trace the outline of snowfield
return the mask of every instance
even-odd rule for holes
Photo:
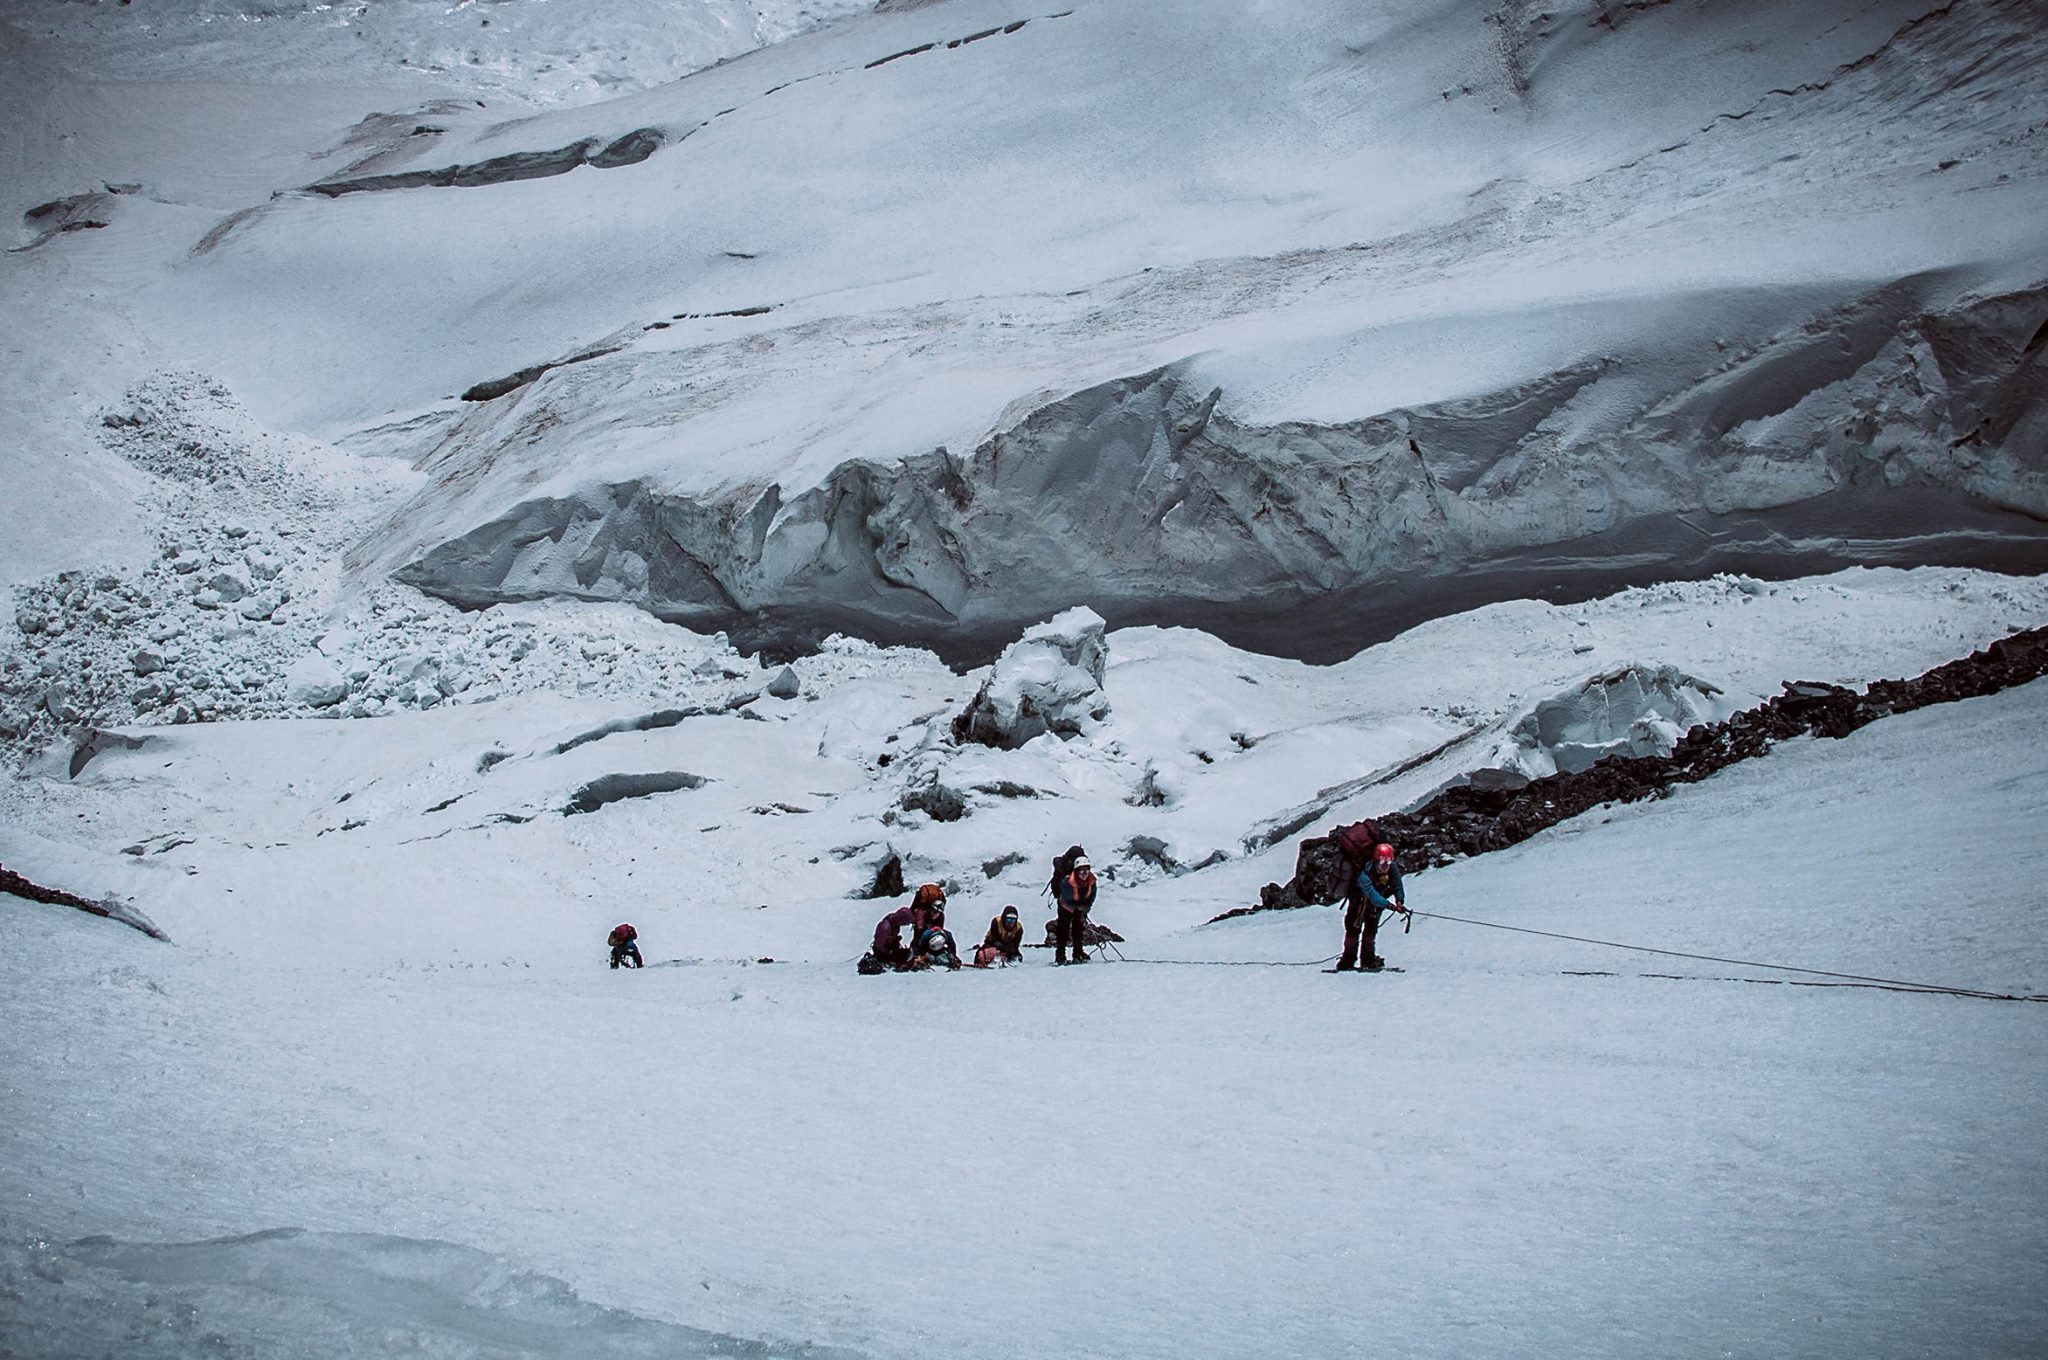
[[[1309,964],[1337,951],[1335,907],[1199,925],[1292,871],[1293,838],[1252,855],[1241,833],[1289,805],[1629,657],[1668,660],[1746,703],[1790,677],[1852,681],[1920,671],[1992,632],[2048,620],[2043,582],[1928,571],[1662,587],[1568,608],[1510,604],[1435,623],[1332,669],[1260,658],[1173,630],[1110,633],[1102,721],[1007,752],[937,740],[977,685],[920,655],[849,648],[800,663],[801,695],[592,738],[646,707],[534,695],[365,722],[268,721],[141,729],[67,779],[61,763],[12,785],[0,856],[40,880],[133,895],[176,946],[60,909],[19,904],[0,916],[7,1104],[0,1168],[9,1239],[7,1324],[22,1354],[62,1354],[82,1336],[348,1355],[430,1343],[456,1354],[713,1353],[719,1335],[874,1356],[1409,1354],[2025,1353],[2043,1338],[2043,1025],[2035,1006],[1870,990],[1754,984],[1750,970],[1620,953],[1431,920],[1381,938],[1400,974],[1328,977]],[[1418,908],[1624,942],[2003,991],[2048,992],[2048,948],[2033,897],[2045,860],[2042,685],[1884,721],[1841,742],[1799,742],[1664,800],[1577,819],[1514,849],[1414,878]],[[952,888],[952,925],[966,941],[1008,900],[1036,937],[1044,859],[1078,838],[1110,876],[1097,915],[1126,935],[1128,962],[863,979],[851,968],[885,902],[858,900],[884,846]],[[605,773],[702,772],[703,785],[565,814],[570,795]],[[1397,807],[1444,777],[1427,763],[1318,818]],[[939,822],[900,803],[929,773],[965,791],[967,815]],[[617,918],[640,925],[651,968],[607,971],[601,938]],[[1174,874],[1128,844],[1137,834],[1230,857]],[[306,1234],[166,1252],[146,1245],[283,1229]],[[1180,792],[1164,807],[1125,802],[1145,767]]]

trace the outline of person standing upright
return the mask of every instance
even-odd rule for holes
[[[1089,861],[1083,855],[1072,862],[1069,872],[1056,881],[1056,894],[1058,906],[1055,937],[1055,964],[1067,963],[1067,950],[1071,946],[1073,963],[1085,963],[1091,959],[1085,949],[1088,914],[1096,899],[1097,884]]]

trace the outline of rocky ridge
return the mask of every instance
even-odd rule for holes
[[[1787,682],[1781,694],[1718,723],[1695,725],[1664,755],[1613,756],[1581,771],[1554,774],[1535,780],[1497,778],[1449,787],[1414,809],[1375,818],[1383,834],[1398,848],[1402,869],[1413,872],[1515,845],[1549,827],[1602,805],[1665,797],[1675,785],[1700,781],[1731,765],[1766,754],[1778,742],[1805,736],[1839,739],[1883,717],[1998,692],[2048,675],[2048,627],[2018,631],[1969,655],[1909,679],[1879,680],[1860,691],[1823,683]],[[1259,904],[1223,913],[1212,920],[1334,902],[1343,897],[1346,864],[1332,836],[1302,840],[1293,879],[1262,888]]]

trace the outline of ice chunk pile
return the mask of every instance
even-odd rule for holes
[[[954,721],[956,739],[1013,750],[1048,731],[1062,737],[1080,735],[1088,725],[1108,717],[1109,704],[1102,688],[1107,661],[1104,620],[1091,609],[1077,606],[1025,631],[1019,641],[1006,648],[968,707]]]
[[[1722,721],[1733,709],[1719,687],[1667,665],[1632,664],[1597,675],[1561,693],[1536,703],[1511,725],[1494,753],[1492,765],[1533,779],[1556,773],[1578,773],[1611,755],[1665,755],[1692,725]]]

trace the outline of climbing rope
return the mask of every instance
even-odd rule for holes
[[[1952,995],[1986,1000],[2048,1002],[2048,996],[2003,993],[1946,985],[1853,974],[1798,966],[1731,958],[1630,944],[1416,910],[1414,916],[1502,930],[1585,944],[1664,956],[1843,980],[1857,984],[1899,990]]]
[[[1312,961],[1213,960],[1156,959],[1119,956],[1117,961],[1138,964],[1173,966],[1292,967],[1314,967],[1335,962],[1339,956],[1333,955]]]

